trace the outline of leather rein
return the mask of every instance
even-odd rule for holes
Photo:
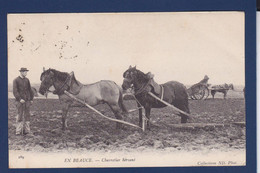
[[[62,86],[57,89],[56,89],[52,91],[48,89],[47,90],[47,91],[52,93],[55,94],[59,94],[57,95],[61,94],[61,91],[67,83],[71,76],[70,74],[69,74],[65,81],[62,85]]]

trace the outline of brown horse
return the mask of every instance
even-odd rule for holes
[[[152,92],[154,94],[158,97],[185,112],[190,113],[188,101],[188,95],[186,91],[186,87],[182,84],[178,82],[174,81],[170,81],[166,83],[160,85],[156,83],[153,79],[153,75],[150,73],[145,74],[139,70],[136,69],[136,67],[132,67],[130,66],[128,70],[125,71],[123,75],[124,79],[122,86],[123,89],[126,90],[133,87],[135,93],[134,94],[137,100],[137,104],[138,108],[144,107],[145,111],[145,115],[148,120],[147,123],[147,128],[150,129],[150,120],[149,122],[150,116],[151,108],[162,108],[166,106],[166,105],[158,101],[154,98],[149,95],[148,92]],[[142,127],[142,109],[139,109],[139,126]],[[180,112],[181,119],[181,123],[187,123],[187,116],[181,116]]]
[[[216,94],[218,92],[220,92],[224,94],[224,99],[226,99],[227,92],[231,89],[232,90],[234,90],[234,88],[233,84],[229,84],[229,85],[225,83],[226,84],[220,85],[213,85],[211,88],[211,94],[214,100],[215,93]]]
[[[65,72],[61,72],[54,69],[48,69],[41,74],[40,80],[42,81],[40,86],[39,93],[43,95],[48,91],[51,86],[54,86],[55,90],[52,93],[57,94],[63,106],[62,111],[62,129],[64,130],[67,126],[67,114],[70,107],[83,106],[76,102],[65,94],[64,93],[65,90],[73,95],[77,98],[83,101],[91,106],[94,106],[98,104],[105,103],[109,106],[115,115],[116,118],[120,120],[122,119],[121,113],[127,112],[123,102],[122,96],[122,92],[119,86],[115,82],[107,80],[103,80],[92,84],[84,85],[77,81],[75,77],[73,72],[70,74]],[[117,123],[117,128],[120,128],[121,124]]]

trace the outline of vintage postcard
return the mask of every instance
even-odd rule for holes
[[[74,13],[8,14],[7,19],[8,49],[8,124],[9,168],[45,168],[148,167],[233,166],[246,166],[246,127],[245,92],[245,13],[236,11],[220,12],[160,12],[126,13]]]

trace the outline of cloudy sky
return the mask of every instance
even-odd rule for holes
[[[193,84],[198,82],[207,74],[209,77],[209,83],[214,84],[232,83],[238,85],[244,85],[245,78],[244,63],[245,58],[244,43],[244,13],[240,12],[201,12],[185,13],[180,12],[176,13],[112,13],[58,14],[8,14],[8,77],[9,83],[12,83],[13,79],[18,76],[20,67],[27,67],[29,70],[28,77],[32,83],[40,83],[40,76],[43,67],[56,69],[60,71],[70,72],[74,71],[76,78],[83,83],[91,83],[105,79],[113,80],[121,85],[123,80],[122,73],[131,65],[136,65],[138,69],[146,73],[150,71],[155,75],[155,80],[159,83],[175,80],[187,84]]]

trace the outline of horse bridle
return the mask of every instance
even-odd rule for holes
[[[67,83],[68,79],[70,79],[71,75],[69,74],[65,81],[62,85],[62,86],[57,89],[53,90],[55,91],[50,91],[48,88],[47,91],[53,93],[54,94],[58,94],[58,96],[61,92],[61,91]]]
[[[149,79],[148,82],[138,89],[135,93],[135,95],[137,95],[143,92],[145,89],[150,83],[151,79]]]
[[[143,92],[148,85],[149,85],[151,81],[151,77],[146,84],[145,84],[136,91],[135,91],[134,95],[137,95]],[[124,81],[125,79],[126,81],[131,83],[133,81],[127,77],[124,77]],[[135,88],[136,87],[132,86],[130,88],[135,90]]]

